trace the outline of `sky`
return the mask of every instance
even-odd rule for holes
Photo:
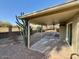
[[[4,21],[9,22],[14,25],[16,24],[16,20],[15,16],[18,15],[19,16],[21,12],[27,13],[31,13],[31,12],[40,10],[53,6],[64,3],[66,1],[64,0],[0,0],[0,21]]]

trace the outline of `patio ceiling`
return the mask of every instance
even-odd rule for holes
[[[24,15],[18,18],[27,20],[28,19],[31,23],[38,24],[45,24],[43,25],[48,24],[59,23],[68,21],[68,19],[69,21],[71,17],[73,17],[77,12],[78,14],[79,8],[79,1],[74,2],[68,3],[67,3],[63,5],[57,6],[53,8],[49,8],[38,12],[31,13],[31,14]]]
[[[72,10],[59,13],[55,14],[53,14],[41,17],[35,18],[30,20],[31,23],[38,24],[44,24],[44,25],[48,24],[51,25],[49,24],[60,23],[65,22],[69,20],[70,20],[71,16],[72,18],[77,12],[78,14],[79,9],[74,9],[76,10]]]

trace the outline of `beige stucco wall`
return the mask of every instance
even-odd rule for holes
[[[78,52],[79,47],[78,44],[79,38],[78,40],[79,36],[79,15],[76,15],[72,20],[67,23],[73,22],[72,23],[72,46],[71,47],[72,51],[77,52]],[[66,39],[66,26],[60,26],[60,39]]]
[[[72,46],[70,46],[71,52],[72,53],[78,53],[79,55],[79,15],[74,15],[76,16],[72,19],[71,20],[71,21],[67,23],[73,22],[72,23]],[[62,36],[65,38],[65,36],[63,35],[67,34],[63,32]],[[75,56],[74,59],[79,59],[79,57]],[[63,29],[65,31],[67,30],[62,28],[60,29]],[[60,33],[61,33],[61,32],[60,31]],[[68,50],[67,49],[67,51],[68,51]],[[69,53],[70,53],[70,52],[69,51]]]
[[[79,54],[79,21],[77,25],[78,25],[78,37],[77,44],[78,42],[77,46],[78,50],[77,50]]]
[[[56,48],[51,50],[51,52],[49,53],[49,59],[70,59],[70,56],[72,53],[79,53],[79,15],[75,15],[75,17],[73,19],[72,18],[70,22],[74,22],[72,23],[72,46],[62,46],[61,50],[58,52],[56,51]],[[66,26],[64,26],[62,25],[62,26],[60,26],[60,30],[59,31],[60,31],[60,39],[65,40],[66,39]],[[79,59],[79,57],[76,56],[73,56],[73,59]],[[58,44],[59,47],[60,43]],[[69,22],[68,22],[69,23]],[[62,43],[62,42],[61,43]],[[62,44],[63,45],[63,44]]]
[[[73,52],[78,53],[79,54],[78,50],[79,52],[79,45],[78,47],[79,39],[79,34],[78,36],[79,32],[78,34],[79,29],[78,25],[79,27],[78,23],[79,25],[79,15],[75,15],[77,16],[72,19],[73,24],[72,35],[72,46]],[[77,59],[79,59],[78,57]]]
[[[72,22],[72,46],[71,46],[74,52],[78,52],[77,49],[78,51],[78,46],[77,48],[78,44],[78,39],[79,41],[78,36],[79,27],[78,29],[79,18],[79,15],[77,15],[72,19],[73,20],[69,22]]]

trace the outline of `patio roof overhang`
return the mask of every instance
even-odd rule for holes
[[[20,19],[28,20],[32,23],[37,24],[42,24],[46,25],[47,24],[60,23],[66,22],[66,21],[70,20],[70,18],[74,16],[74,15],[78,13],[79,9],[79,1],[74,1],[76,2],[67,3],[57,6],[45,9],[40,11],[34,12],[30,14],[22,15],[24,16],[19,16]]]

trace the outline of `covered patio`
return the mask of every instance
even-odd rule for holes
[[[29,28],[30,30],[30,24],[29,26],[30,23],[42,25],[43,27],[43,25],[47,25],[60,24],[60,30],[59,31],[60,35],[60,39],[64,39],[65,40],[66,39],[67,40],[66,36],[67,38],[67,25],[66,24],[71,21],[72,21],[75,16],[76,18],[77,13],[78,15],[79,9],[79,1],[74,1],[76,2],[72,2],[63,4],[53,7],[48,8],[43,10],[37,11],[30,14],[25,14],[22,16],[18,16],[19,19],[27,21],[26,22],[26,27],[28,28],[27,33],[28,31],[28,49],[30,46],[30,36],[29,32],[30,34]]]
[[[66,3],[56,6],[52,7],[42,10],[34,12],[29,14],[25,14],[21,16],[18,16],[19,19],[27,21],[26,22],[26,27],[28,30],[27,29],[28,39],[28,43],[27,41],[28,45],[28,48],[31,48],[30,46],[30,29],[29,31],[30,27],[30,23],[34,24],[38,24],[42,26],[52,25],[59,24],[60,24],[59,33],[60,37],[58,38],[61,39],[62,42],[64,40],[67,44],[68,46],[63,47],[61,50],[61,52],[56,52],[55,50],[51,50],[51,52],[49,53],[52,57],[49,58],[59,59],[58,58],[64,59],[68,59],[72,53],[78,53],[79,49],[78,46],[79,48],[78,41],[79,43],[78,39],[79,41],[79,35],[78,37],[79,33],[78,35],[79,31],[78,32],[79,26],[78,28],[79,24],[79,1],[73,1],[71,2]],[[46,49],[50,49],[48,48],[50,47],[46,48],[42,46],[45,46],[40,42],[44,41],[44,38],[43,40],[42,40],[38,42],[39,44],[35,45],[32,47],[33,49],[34,47],[35,46],[37,50],[39,49],[41,49],[38,51],[42,51],[41,50],[43,48],[44,48],[44,50],[42,50],[43,53],[45,50]],[[47,44],[50,46],[51,46],[51,44],[54,45],[51,43],[50,43],[51,41]],[[61,46],[64,44],[61,43],[59,44],[58,42],[58,47],[59,45]],[[37,48],[41,46],[39,45],[41,45],[42,48],[41,48]],[[54,43],[53,40],[52,42]],[[45,42],[46,40],[45,38],[45,40]],[[64,54],[66,55],[63,55]]]

